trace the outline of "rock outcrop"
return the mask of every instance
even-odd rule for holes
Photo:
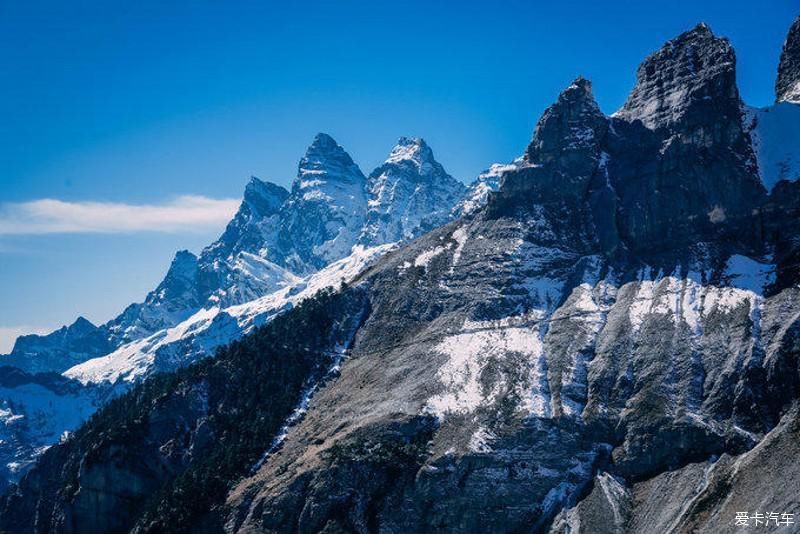
[[[410,240],[450,221],[452,208],[464,197],[465,186],[446,172],[441,164],[435,160],[433,152],[423,139],[402,137],[392,150],[385,162],[371,173],[367,182],[369,201],[365,224],[359,242],[367,246]]]
[[[790,29],[782,51],[775,88],[776,94],[776,102],[787,102],[800,104],[800,16],[794,22]]]

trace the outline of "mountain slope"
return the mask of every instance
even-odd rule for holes
[[[52,481],[32,472],[26,479],[53,500],[65,495],[77,498],[74,508],[53,514],[39,514],[12,493],[4,504],[28,517],[4,523],[3,530],[18,531],[112,532],[126,530],[132,517],[146,511],[158,512],[159,499],[167,499],[184,511],[159,529],[186,530],[186,521],[223,496],[227,478],[254,466],[308,387],[335,373],[336,366],[362,316],[364,303],[356,296],[344,299],[325,292],[222,351],[217,359],[211,359],[173,374],[160,375],[128,394],[114,400],[62,445],[46,452],[40,464],[62,471],[66,485],[52,486]],[[134,424],[119,426],[119,419],[128,416],[138,417]],[[83,456],[89,443],[94,449],[90,458]],[[122,460],[121,454],[133,461],[134,465]],[[27,523],[35,518],[35,526]],[[254,415],[259,424],[252,424]]]

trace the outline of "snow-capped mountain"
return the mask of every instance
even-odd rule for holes
[[[297,274],[308,274],[348,255],[363,226],[367,203],[366,190],[366,178],[347,152],[328,135],[318,134],[300,162],[297,177],[293,184],[291,193],[282,210],[278,239],[280,254],[275,260]]]
[[[119,316],[98,328],[84,319],[46,336],[23,336],[3,362],[31,372],[58,372],[91,389],[65,403],[76,408],[79,418],[56,417],[46,425],[60,431],[46,434],[51,437],[72,430],[110,396],[118,394],[154,372],[173,370],[208,355],[322,289],[349,282],[390,248],[382,245],[416,236],[436,224],[447,222],[464,189],[434,160],[431,149],[421,140],[402,139],[385,164],[371,174],[370,184],[347,153],[329,135],[318,134],[300,162],[292,193],[277,185],[252,177],[245,189],[242,204],[220,238],[196,256],[188,251],[178,251],[163,280],[142,302],[129,305]],[[48,442],[46,437],[34,439],[31,434],[21,434],[21,439],[0,441],[0,455],[21,466],[7,472],[11,480],[19,476]],[[10,386],[0,391],[0,398],[10,406],[0,419],[19,427],[24,421],[50,418]],[[23,448],[24,436],[31,436],[31,443]]]
[[[298,277],[266,259],[275,240],[279,209],[289,194],[279,186],[252,178],[246,188],[242,204],[220,239],[202,251],[199,258],[187,250],[177,252],[162,282],[140,303],[131,304],[118,316],[98,328],[81,318],[73,325],[44,336],[34,335],[21,337],[11,354],[0,361],[34,372],[60,372],[82,361],[108,353],[118,347],[179,323],[207,305],[229,305],[247,301],[297,281]]]
[[[220,238],[202,251],[199,258],[187,251],[178,251],[164,279],[155,290],[148,295],[143,303],[130,305],[120,316],[103,326],[109,331],[111,341],[116,347],[178,324],[205,306],[212,304],[230,305],[247,301],[296,281],[296,276],[268,260],[276,239],[280,209],[289,193],[280,186],[252,177],[245,189],[242,204]]]
[[[578,77],[543,114],[522,160],[500,171],[499,188],[484,207],[380,255],[337,292],[318,292],[197,365],[148,379],[102,411],[66,441],[50,449],[0,506],[0,529],[156,532],[171,529],[228,532],[294,531],[483,532],[488,524],[497,532],[584,532],[602,526],[613,532],[736,532],[731,511],[755,502],[762,509],[798,514],[795,469],[800,417],[800,221],[800,181],[780,180],[768,189],[762,154],[783,136],[761,134],[737,93],[734,49],[703,24],[671,40],[642,63],[628,102],[610,118],[597,107],[589,80]],[[76,378],[115,375],[86,363],[67,373]],[[240,328],[231,310],[227,324]],[[271,310],[267,296],[257,309]],[[188,326],[208,323],[200,316]]]
[[[281,210],[289,195],[288,191],[278,185],[252,177],[245,189],[242,205],[219,240],[203,250],[199,259],[199,271],[197,284],[203,297],[204,306],[215,305],[227,306],[248,301],[297,281],[297,276],[274,262]]]
[[[504,173],[517,169],[523,158],[518,158],[509,164],[492,164],[490,168],[479,174],[475,180],[467,189],[463,197],[455,206],[452,211],[455,218],[471,214],[483,207],[488,202],[489,194],[499,190],[501,180]]]
[[[117,392],[125,391],[137,381],[154,373],[174,370],[214,354],[217,348],[243,336],[306,299],[325,289],[338,289],[343,283],[348,284],[386,253],[394,248],[393,243],[366,249],[357,245],[351,254],[304,278],[298,278],[295,282],[275,291],[269,292],[247,302],[226,307],[215,306],[204,308],[185,320],[170,328],[164,329],[149,336],[124,345],[109,354],[87,360],[65,371],[62,375],[88,386],[114,387]]]
[[[162,282],[146,296],[144,302],[131,304],[116,318],[101,328],[107,332],[108,344],[115,345],[130,341],[171,325],[184,319],[196,309],[202,305],[203,299],[197,283],[199,269],[197,257],[189,251],[184,250],[177,252]],[[53,371],[62,371],[54,368]]]
[[[445,172],[424,140],[402,138],[385,163],[366,178],[346,151],[328,135],[320,133],[316,136],[298,165],[298,173],[290,193],[280,186],[252,177],[246,187],[242,204],[220,238],[202,251],[199,258],[187,250],[177,253],[163,281],[140,303],[131,304],[116,318],[88,333],[64,335],[66,327],[47,336],[24,336],[5,363],[38,372],[61,372],[74,365],[177,325],[203,309],[228,307],[247,302],[300,282],[302,278],[349,255],[356,244],[370,247],[413,238],[456,217],[452,207],[464,198],[466,187]],[[480,192],[469,191],[471,207],[486,201],[486,183],[480,183]]]
[[[433,152],[423,139],[401,137],[391,151],[385,162],[370,174],[367,184],[369,198],[366,218],[359,242],[368,246],[412,239],[449,221],[452,208],[464,195],[466,188],[461,182],[450,176],[434,158]]]

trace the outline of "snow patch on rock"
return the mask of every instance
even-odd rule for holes
[[[441,417],[451,413],[462,414],[473,412],[479,408],[493,403],[504,389],[511,387],[521,400],[520,407],[531,415],[546,416],[549,404],[549,395],[545,384],[546,380],[542,359],[543,345],[540,330],[536,321],[530,316],[518,316],[495,321],[466,321],[458,334],[448,336],[436,347],[437,351],[445,355],[447,359],[437,372],[437,377],[442,387],[442,391],[428,400],[425,406],[425,411]],[[492,381],[484,380],[483,374],[489,365],[514,355],[520,356],[520,380],[513,384],[507,384],[500,380]]]

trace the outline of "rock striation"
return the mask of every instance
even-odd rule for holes
[[[780,60],[775,88],[776,94],[776,102],[781,102],[800,103],[800,16],[794,22],[791,27],[783,48]]]

